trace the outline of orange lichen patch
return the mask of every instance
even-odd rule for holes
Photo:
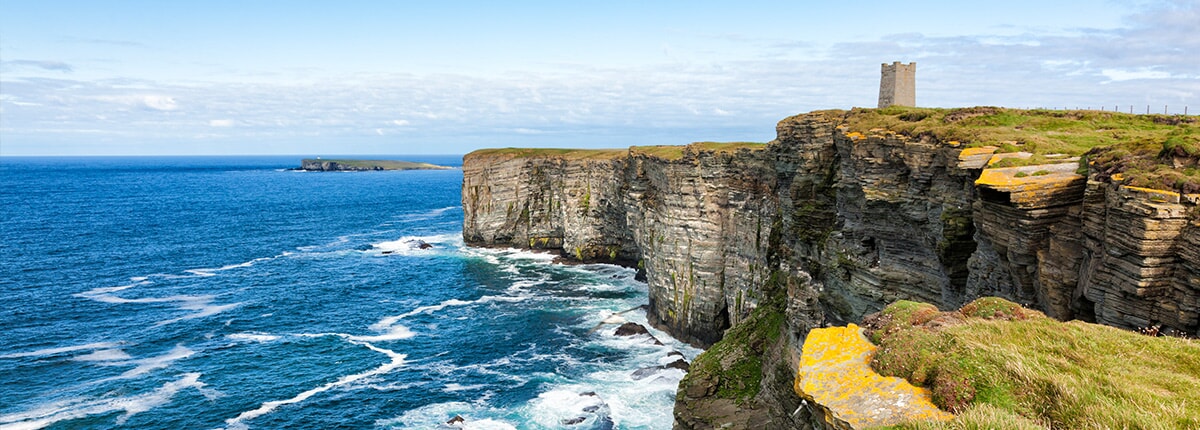
[[[846,133],[845,136],[851,139],[852,140],[858,140],[866,137],[865,136],[862,132],[853,131],[853,132]]]
[[[994,146],[982,146],[984,147],[968,148],[964,149],[959,153],[958,162],[959,168],[968,169],[979,169],[986,166],[992,155],[998,148]],[[958,146],[958,141],[950,141],[951,146]]]
[[[1150,201],[1168,203],[1179,203],[1181,198],[1180,193],[1171,191],[1161,190],[1148,188],[1129,186],[1121,186],[1121,190],[1128,195],[1142,197]]]
[[[1086,184],[1086,177],[1075,172],[1077,165],[1072,162],[1068,163],[985,169],[974,183],[979,188],[992,190],[1007,195],[1009,203],[1021,208],[1035,208],[1055,204],[1056,200],[1080,191]]]
[[[795,380],[794,389],[802,397],[825,407],[838,419],[846,422],[853,428],[859,428],[894,425],[902,422],[925,420],[951,420],[953,415],[937,408],[932,402],[929,390],[913,386],[902,378],[881,376],[870,367],[870,360],[876,349],[865,337],[858,326],[851,324],[846,327],[817,328],[809,332],[804,343],[800,366]]]
[[[961,151],[959,155],[960,160],[967,157],[971,157],[981,155],[987,155],[989,156],[995,152],[998,148],[994,146],[984,146],[982,147],[966,148]],[[959,141],[951,141],[950,145],[958,145]]]

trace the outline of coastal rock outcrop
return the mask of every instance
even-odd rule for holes
[[[757,377],[739,383],[762,387],[754,392],[724,389],[729,380],[706,378],[696,370],[704,360],[698,360],[681,386],[675,417],[680,428],[720,427],[723,422],[783,429],[807,425],[791,387],[806,333],[821,326],[855,322],[897,300],[917,300],[950,310],[981,296],[1001,296],[1060,319],[1082,319],[1129,329],[1158,325],[1167,330],[1195,335],[1200,329],[1200,225],[1193,215],[1200,196],[1136,188],[1079,169],[1078,162],[1055,158],[1034,166],[1001,167],[992,164],[1013,154],[995,154],[997,146],[969,147],[928,134],[911,135],[846,125],[855,111],[821,111],[789,117],[777,123],[777,139],[767,144],[693,144],[682,148],[634,147],[624,150],[480,150],[463,157],[464,238],[467,244],[557,250],[571,260],[625,264],[643,269],[649,289],[648,320],[681,339],[707,348],[750,319],[757,308],[770,307],[778,318],[779,336],[749,349],[763,352],[759,361],[745,364]],[[743,410],[766,415],[765,421],[700,417],[703,410]],[[947,124],[984,114],[982,110],[945,116]]]
[[[300,167],[293,170],[312,171],[372,171],[395,170],[446,170],[452,168],[427,163],[392,160],[370,160],[348,159],[302,159]]]

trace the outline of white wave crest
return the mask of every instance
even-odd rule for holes
[[[548,428],[561,427],[564,420],[577,419],[583,419],[579,424],[584,428],[599,427],[602,420],[611,420],[609,406],[602,398],[593,391],[585,391],[577,387],[568,388],[564,387],[539,394],[538,398],[532,400],[530,406],[530,417],[533,422]]]
[[[129,360],[133,358],[121,349],[102,349],[86,354],[74,357],[73,360],[78,361],[118,361]]]
[[[140,284],[134,284],[125,286],[97,288],[81,293],[74,294],[75,296],[89,299],[104,303],[125,304],[175,303],[179,309],[194,311],[194,313],[181,317],[157,322],[154,326],[159,326],[185,320],[205,317],[217,314],[241,305],[240,303],[217,305],[212,304],[216,297],[210,295],[178,295],[163,297],[149,297],[130,299],[117,296],[111,293],[125,290],[134,286],[149,283],[149,281],[144,281]]]
[[[156,370],[165,368],[169,366],[175,361],[193,356],[194,351],[181,345],[177,345],[165,354],[157,356],[140,359],[120,361],[103,361],[99,364],[106,366],[121,366],[134,365],[135,367],[112,379],[128,379],[143,375]]]
[[[342,336],[353,341],[368,342],[388,341],[408,339],[414,337],[415,333],[405,326],[399,325],[394,325],[396,326],[389,327],[386,332],[378,335],[368,336]]]
[[[227,419],[226,423],[232,428],[241,428],[245,426],[244,422],[269,413],[281,406],[301,402],[317,394],[373,376],[387,373],[405,364],[406,354],[397,354],[393,351],[377,347],[365,342],[354,342],[377,352],[387,355],[391,360],[372,370],[366,372],[344,376],[335,381],[305,391],[289,399],[265,402],[259,408],[243,412],[236,417]]]
[[[216,276],[218,272],[226,271],[241,268],[247,268],[261,262],[268,261],[281,257],[286,255],[281,254],[276,256],[256,258],[242,263],[231,264],[215,268],[201,268],[184,270],[184,272],[203,277],[207,277]]]
[[[450,306],[464,306],[475,302],[454,299],[450,299],[434,305],[421,306],[409,312],[399,315],[386,317],[368,327],[374,330],[381,331],[386,330],[400,320],[422,313],[429,314],[443,309]]]
[[[265,333],[255,332],[247,332],[243,333],[234,333],[226,336],[228,339],[240,341],[249,341],[262,343],[274,341],[279,339],[279,336]]]
[[[101,415],[117,411],[124,411],[123,415],[117,418],[116,424],[121,425],[131,416],[166,404],[179,392],[187,388],[203,390],[205,384],[199,381],[200,373],[186,373],[178,380],[167,383],[151,392],[137,395],[105,399],[78,399],[47,404],[28,411],[0,416],[0,429],[8,430],[25,429],[40,429],[61,421],[76,419],[96,415]]]
[[[463,385],[456,383],[449,383],[444,386],[442,391],[447,392],[453,392],[469,390],[475,390],[483,388],[487,386],[482,384],[470,385]]]
[[[444,234],[443,235],[421,236],[404,236],[395,240],[373,243],[371,249],[364,252],[392,255],[403,255],[407,256],[424,255],[448,249],[460,249],[464,245],[460,234]]]
[[[0,358],[14,358],[33,357],[50,356],[69,352],[106,349],[117,347],[121,343],[107,342],[99,342],[80,345],[42,349],[33,351],[13,353],[0,355]]]
[[[401,416],[385,420],[379,420],[375,424],[380,427],[411,429],[450,428],[457,428],[475,430],[516,430],[516,426],[495,419],[482,417],[503,415],[503,411],[478,404],[471,404],[463,402],[449,402],[426,405],[406,412]],[[463,423],[448,428],[446,424],[447,417],[460,416],[464,418]],[[555,428],[561,427],[556,422]]]

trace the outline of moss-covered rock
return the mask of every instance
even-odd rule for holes
[[[769,350],[783,340],[781,336],[784,325],[784,313],[781,304],[773,302],[757,307],[746,320],[726,332],[724,338],[696,358],[691,365],[689,372],[681,382],[676,398],[675,418],[678,423],[688,428],[719,428],[723,425],[730,425],[734,428],[763,428],[771,420],[766,412],[767,406],[760,402],[759,396],[763,387],[764,359]]]

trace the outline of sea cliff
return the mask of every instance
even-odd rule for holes
[[[1138,116],[1062,117],[1061,113],[977,108],[954,110],[897,109],[812,112],[779,121],[776,140],[763,145],[698,143],[682,147],[633,147],[626,150],[481,150],[463,157],[464,240],[471,245],[524,247],[559,251],[568,259],[622,263],[644,269],[649,289],[649,320],[680,338],[707,348],[747,321],[726,340],[754,352],[754,360],[727,348],[712,347],[711,355],[728,359],[699,360],[680,388],[675,424],[682,428],[708,428],[730,423],[740,427],[787,428],[824,425],[818,410],[791,391],[805,335],[813,328],[856,322],[898,300],[916,300],[952,310],[981,296],[1001,296],[1059,319],[1080,319],[1128,329],[1154,327],[1165,332],[1196,334],[1200,327],[1200,235],[1194,209],[1199,199],[1186,180],[1170,182],[1141,170],[1122,172],[1116,157],[1092,150],[1090,163],[1076,161],[1088,148],[1120,144],[1122,131],[1105,131],[1087,147],[1051,152],[1061,131],[1039,133],[1035,122],[1012,124],[1027,117],[1064,127],[1096,127],[1099,122],[1144,121],[1146,133],[1184,134],[1184,144],[1194,142],[1195,121],[1179,123]],[[1195,157],[1185,152],[1173,163],[1194,163]]]

